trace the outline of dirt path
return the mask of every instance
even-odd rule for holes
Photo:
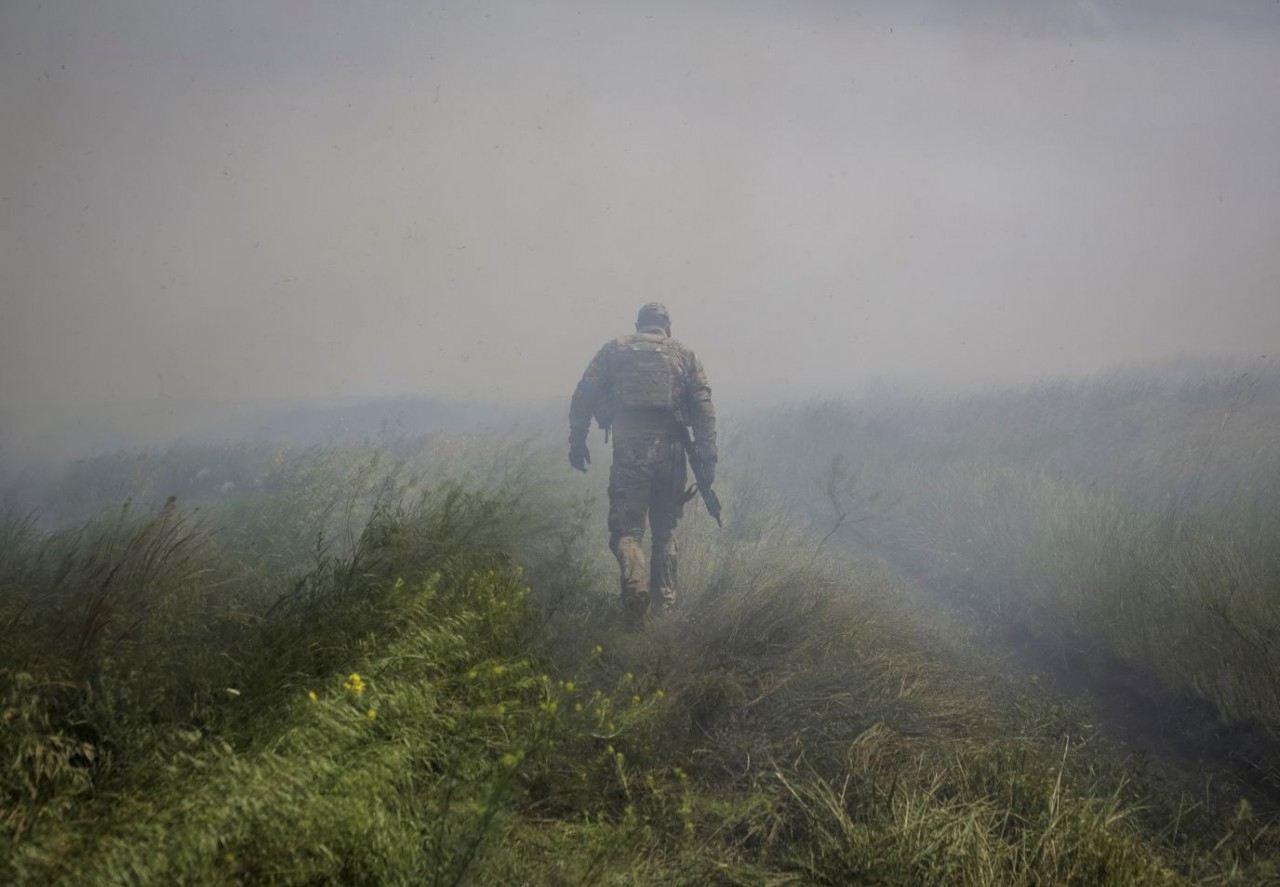
[[[1212,701],[1169,691],[1152,671],[1114,657],[1100,642],[1077,636],[1044,636],[1034,634],[1027,626],[986,622],[974,611],[957,612],[953,599],[906,568],[868,550],[846,545],[855,555],[883,565],[916,594],[921,602],[981,627],[1000,648],[991,652],[1016,665],[1025,675],[1039,675],[1043,686],[1065,697],[1086,702],[1094,712],[1104,736],[1127,751],[1192,780],[1220,782],[1220,792],[1248,798],[1256,810],[1280,817],[1280,737],[1258,722],[1226,723]]]
[[[1230,778],[1250,800],[1280,814],[1280,739],[1259,722],[1225,722],[1212,701],[1167,690],[1152,672],[1114,657],[1097,642],[1078,637],[1044,639],[1035,636],[1023,626],[1012,626],[1003,630],[1009,650],[1024,670],[1042,675],[1048,687],[1068,697],[1088,699],[1106,736],[1122,746],[1188,773],[1215,774]]]

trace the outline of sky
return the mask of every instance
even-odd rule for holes
[[[602,342],[630,331],[639,305],[657,299],[670,307],[674,333],[702,358],[718,400],[739,404],[858,391],[873,377],[956,387],[1037,381],[1174,357],[1271,354],[1280,328],[1280,3],[1275,0],[910,0],[811,2],[434,2],[257,0],[1,0],[0,38],[0,408],[70,411],[168,399],[229,401],[415,394],[503,403],[541,403],[566,396]]]

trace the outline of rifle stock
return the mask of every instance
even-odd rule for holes
[[[685,492],[682,502],[688,502],[696,493],[700,495],[708,512],[715,520],[718,526],[723,527],[721,516],[721,503],[711,484],[705,481],[705,464],[697,452],[690,427],[681,424],[681,440],[686,452],[696,483]]]

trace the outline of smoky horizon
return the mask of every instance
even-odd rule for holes
[[[1172,361],[1255,360],[1273,352],[1280,303],[1280,7],[1273,3],[1038,2],[698,3],[250,4],[10,2],[0,12],[0,403],[8,415],[88,415],[136,406],[422,396],[457,402],[534,406],[564,401],[596,348],[632,328],[638,307],[655,299],[670,307],[674,334],[702,358],[719,402],[746,405],[860,392],[873,380],[943,391],[1026,384]]]

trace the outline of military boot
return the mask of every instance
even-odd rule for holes
[[[647,613],[651,610],[647,596],[634,595],[623,600],[623,626],[628,631],[638,631],[644,628]]]
[[[669,618],[672,614],[674,607],[673,603],[666,601],[659,597],[655,597],[652,601],[649,611],[650,617],[654,620],[663,620]]]

